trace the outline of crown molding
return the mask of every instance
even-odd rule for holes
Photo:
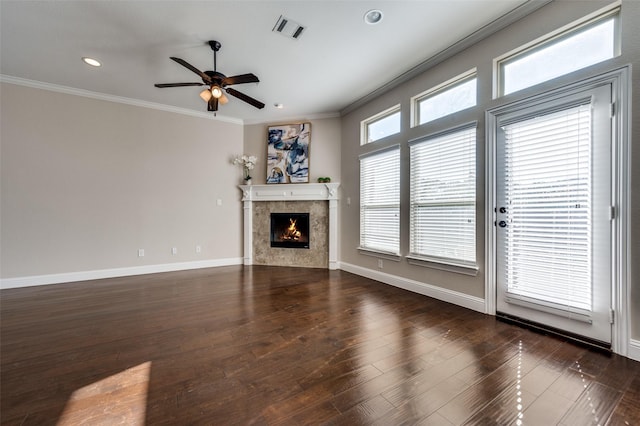
[[[219,114],[213,117],[211,113],[200,112],[188,109],[157,103],[144,101],[136,99],[106,94],[60,85],[6,75],[0,73],[0,82],[61,93],[90,98],[105,101],[152,109],[179,114],[242,125],[245,123],[242,120],[224,116]]]

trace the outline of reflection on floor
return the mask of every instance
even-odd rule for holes
[[[366,424],[388,425],[409,424],[589,425],[593,424],[640,425],[640,363],[616,355],[611,356],[499,321],[485,315],[346,273],[321,269],[236,266],[1,291],[0,399],[3,425],[32,425],[73,423],[108,424]]]

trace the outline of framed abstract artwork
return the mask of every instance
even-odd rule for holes
[[[267,163],[267,174],[266,181],[268,184],[275,183],[309,183],[309,150],[311,127],[311,123],[294,124],[273,126],[268,126]]]

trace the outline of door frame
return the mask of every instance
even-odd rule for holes
[[[630,273],[630,256],[629,252],[630,230],[630,221],[631,125],[630,117],[631,105],[631,69],[628,65],[586,79],[489,109],[485,113],[486,130],[485,166],[485,313],[496,316],[497,279],[496,258],[497,242],[495,223],[496,217],[496,177],[497,125],[498,117],[507,112],[528,105],[534,105],[606,84],[611,84],[612,90],[612,201],[615,208],[612,230],[612,258],[611,297],[614,316],[611,345],[612,351],[623,356],[628,356],[630,343],[629,315]]]

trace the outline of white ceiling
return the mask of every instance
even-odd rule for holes
[[[198,97],[201,87],[155,88],[153,83],[200,82],[198,76],[170,59],[174,55],[203,71],[213,70],[213,55],[206,41],[213,39],[223,44],[217,58],[217,69],[228,76],[252,72],[260,78],[260,83],[237,85],[233,88],[266,103],[261,111],[229,95],[230,103],[221,106],[217,117],[238,119],[246,123],[271,122],[293,117],[310,118],[335,114],[497,19],[524,4],[527,0],[398,0],[376,1],[355,0],[295,1],[147,1],[48,1],[0,0],[0,71],[2,75],[201,112],[206,112],[206,104]],[[271,30],[281,14],[306,28],[297,41]],[[369,9],[381,9],[384,15],[382,22],[375,26],[366,24],[362,17]],[[104,66],[95,69],[80,61],[84,55],[99,59]],[[284,109],[275,109],[274,103],[284,103]]]

